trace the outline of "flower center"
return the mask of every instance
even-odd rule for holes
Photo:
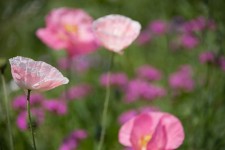
[[[152,136],[150,135],[145,135],[147,136],[143,136],[140,140],[139,142],[141,149],[142,150],[146,150],[147,145],[150,140],[151,140]]]
[[[78,29],[78,27],[76,25],[66,24],[65,23],[64,27],[67,32],[72,33],[77,33]]]

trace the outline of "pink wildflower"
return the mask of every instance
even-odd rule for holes
[[[207,52],[202,52],[199,57],[200,62],[203,64],[208,63],[212,64],[215,63],[216,58],[215,54],[211,51],[205,51]]]
[[[44,91],[50,90],[63,84],[66,84],[70,81],[65,77],[54,67],[44,62],[40,61],[35,61],[29,58],[27,58],[18,56],[13,58],[9,59],[11,66],[11,72],[15,82],[20,87],[27,90]]]
[[[93,22],[93,28],[96,36],[104,47],[107,48],[107,49],[117,53],[122,54],[124,49],[130,45],[138,36],[140,32],[141,26],[139,22],[130,19],[130,18],[120,15],[109,15],[100,18]]]
[[[192,49],[196,47],[199,43],[199,42],[198,38],[190,34],[185,34],[181,36],[181,44],[184,48],[188,49]]]
[[[151,22],[149,26],[150,31],[154,34],[157,35],[162,35],[166,33],[167,31],[167,26],[166,22],[165,22],[162,20],[155,20]]]
[[[20,130],[24,131],[28,129],[27,116],[27,112],[25,111],[21,111],[23,112],[20,112],[18,116],[16,121],[17,125]],[[44,115],[45,115],[43,110],[41,109],[31,109],[32,115],[33,116],[35,121],[34,122],[36,126],[38,126],[44,122]]]
[[[137,116],[127,122],[120,128],[119,135],[119,141],[122,145],[133,148],[133,150],[156,150],[161,149],[159,150],[172,149],[176,149],[183,143],[184,137],[184,131],[181,122],[174,116],[170,114],[161,112],[151,112],[147,113],[144,113]]]
[[[184,66],[181,66],[179,70],[176,72],[170,75],[169,79],[169,83],[172,89],[174,89],[174,91],[178,91],[191,92],[194,88],[194,82],[192,78],[192,70],[191,66],[187,65],[182,65]]]
[[[98,46],[98,45],[92,31],[91,26],[93,21],[90,15],[85,12],[85,11],[81,9],[63,8],[53,9],[47,16],[46,19],[46,27],[44,28],[38,29],[36,33],[39,38],[47,45],[51,48],[56,49],[54,50],[66,49],[67,52],[70,57],[76,56],[82,54],[91,53],[89,52],[95,51]]]
[[[22,95],[18,96],[13,100],[12,105],[14,109],[19,110],[25,110],[27,105],[27,97],[25,95]],[[30,103],[31,107],[33,107],[37,105],[41,105],[41,104],[44,99],[45,98],[41,95],[36,93],[37,94],[32,94],[30,98]]]
[[[47,100],[43,102],[43,107],[47,110],[53,113],[56,113],[58,115],[65,115],[67,112],[67,106],[65,102],[58,100]]]
[[[160,71],[153,67],[148,65],[144,65],[140,67],[136,70],[136,72],[138,76],[138,77],[152,81],[159,80],[161,79],[161,75],[162,76]]]
[[[113,86],[118,87],[124,89],[126,85],[128,82],[128,80],[126,74],[122,73],[111,73],[110,76],[110,85]],[[107,73],[102,75],[101,74],[100,81],[101,85],[103,86],[107,86],[107,79],[108,75]]]
[[[166,95],[166,91],[163,88],[155,86],[144,81],[136,79],[129,82],[125,95],[125,98],[124,98],[126,102],[131,102],[135,101],[139,99],[152,100],[162,97]]]
[[[87,84],[79,84],[81,85],[77,85],[72,87],[67,91],[62,94],[62,98],[66,98],[65,97],[69,100],[74,100],[81,99],[89,95],[92,90],[91,86]]]

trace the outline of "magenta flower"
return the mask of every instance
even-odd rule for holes
[[[161,72],[155,68],[151,66],[147,65],[142,65],[144,66],[139,67],[136,71],[138,77],[141,78],[146,79],[150,81],[160,80],[162,75],[161,76]]]
[[[67,91],[62,94],[62,98],[65,98],[66,96],[67,100],[74,100],[81,99],[89,95],[92,90],[91,86],[87,84],[79,84],[81,85],[77,85],[72,87]]]
[[[184,48],[188,49],[192,49],[196,47],[199,43],[199,42],[198,38],[190,34],[185,34],[181,36],[181,44]]]
[[[145,81],[144,81],[137,79],[129,82],[124,98],[125,102],[133,102],[139,99],[152,100],[154,100],[158,98],[162,97],[166,95],[166,93],[165,89],[162,88],[151,84]]]
[[[176,149],[183,143],[184,137],[184,131],[181,122],[174,116],[170,114],[161,112],[151,112],[147,113],[144,113],[139,115],[125,123],[120,129],[119,134],[119,142],[123,145],[127,147],[131,147],[135,150],[163,150]]]
[[[78,146],[79,142],[84,139],[87,138],[87,132],[84,130],[75,130],[77,131],[73,131],[69,136],[65,138],[62,144],[59,149],[60,150],[75,150]]]
[[[25,110],[26,108],[27,103],[26,96],[24,95],[19,95],[21,96],[17,96],[16,99],[15,97],[12,103],[13,108],[17,110]],[[30,103],[32,107],[38,106],[41,105],[42,101],[44,101],[44,97],[40,94],[34,93],[36,94],[31,95],[30,99]]]
[[[224,56],[220,56],[219,61],[218,59],[219,66],[225,73],[225,57]]]
[[[117,53],[122,54],[124,49],[130,45],[138,36],[140,32],[141,26],[139,22],[130,19],[130,18],[120,15],[109,15],[100,18],[93,22],[93,28],[96,36],[99,40],[102,45],[109,50],[110,50]]]
[[[38,29],[36,34],[44,43],[55,50],[66,49],[67,52],[70,57],[88,53],[94,51],[95,51],[98,46],[98,45],[93,34],[91,26],[93,21],[91,17],[91,16],[81,9],[63,8],[53,9],[47,16],[46,19],[46,27],[44,28]]]
[[[20,87],[27,90],[44,91],[50,90],[63,84],[66,84],[70,81],[65,77],[54,67],[44,62],[40,61],[35,61],[29,58],[27,58],[18,56],[13,58],[9,59],[11,66],[11,70],[14,80],[17,84]]]
[[[151,41],[153,37],[152,38],[152,34],[149,30],[145,30],[141,32],[137,39],[137,42],[141,45],[145,44]]]
[[[65,115],[67,112],[67,106],[65,102],[58,100],[47,100],[43,102],[43,107],[50,112],[54,113],[58,115]]]
[[[180,91],[187,92],[191,92],[194,88],[194,80],[192,78],[192,70],[191,66],[187,65],[182,65],[184,66],[181,66],[179,70],[176,72],[170,75],[169,79],[169,83],[172,89],[177,92]]]
[[[44,121],[44,119],[45,115],[43,110],[39,108],[35,109],[37,108],[33,108],[32,110],[31,108],[32,115],[34,119],[33,119],[34,121],[32,122],[36,124],[34,125],[37,126],[41,125]],[[27,112],[25,111],[21,111],[23,112],[20,112],[17,118],[16,123],[19,129],[23,131],[27,130],[28,128],[27,117],[26,119],[27,115]]]
[[[167,23],[162,20],[154,20],[156,21],[152,21],[149,26],[150,31],[154,34],[157,35],[162,35],[166,33],[167,31]]]
[[[210,64],[211,64],[215,63],[216,59],[216,58],[215,54],[211,51],[205,51],[207,52],[202,52],[199,57],[199,59],[202,64],[207,64],[205,63]]]
[[[122,89],[124,89],[126,85],[128,82],[128,80],[126,74],[118,72],[119,73],[111,73],[110,76],[110,82],[109,82],[111,86],[118,87]],[[100,79],[100,83],[101,85],[106,87],[108,83],[107,80],[108,74],[106,73],[102,75],[101,75]]]

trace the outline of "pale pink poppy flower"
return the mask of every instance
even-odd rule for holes
[[[176,149],[183,143],[184,137],[184,131],[181,123],[178,118],[170,114],[162,112],[150,112],[146,113],[143,113],[135,117],[127,122],[120,128],[119,135],[119,142],[123,145],[127,147],[131,147],[135,150],[163,150]]]
[[[115,14],[111,15],[108,15],[100,18],[93,22],[93,29],[97,38],[98,38],[100,42],[103,46],[109,50],[113,51],[117,53],[122,54],[124,49],[130,45],[138,36],[140,32],[141,26],[139,22],[130,19],[130,18],[120,15]]]
[[[70,81],[65,77],[54,67],[44,62],[40,61],[35,61],[29,58],[18,56],[13,58],[9,59],[11,66],[11,72],[14,79],[18,86],[24,89],[30,90],[41,91],[46,91],[54,88],[59,86],[63,84],[66,84]]]
[[[93,21],[91,16],[81,9],[63,8],[58,8],[53,10],[47,15],[46,20],[46,27],[37,30],[36,34],[42,41],[43,42],[51,48],[55,49],[56,50],[66,49],[67,52],[70,57],[79,55],[89,53],[96,50],[98,46],[94,35],[92,31],[92,26],[91,26]]]

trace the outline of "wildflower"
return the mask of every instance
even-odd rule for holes
[[[176,149],[183,143],[184,137],[184,133],[182,125],[180,121],[174,116],[170,114],[162,112],[149,112],[147,113],[143,113],[135,117],[124,124],[122,126],[120,129],[119,134],[119,142],[123,145],[127,147],[131,147],[135,150],[156,150],[161,149],[159,150],[170,149]]]
[[[19,87],[23,89],[29,90],[42,91],[46,91],[54,88],[63,84],[66,84],[70,81],[65,77],[54,67],[44,62],[40,61],[35,61],[29,58],[21,57],[22,56],[19,56],[9,59],[11,66],[11,70],[14,80]]]
[[[76,56],[82,54],[86,54],[94,51],[97,49],[98,45],[95,38],[93,33],[91,27],[93,21],[91,16],[88,13],[81,9],[75,9],[69,8],[63,7],[65,8],[60,8],[52,10],[47,16],[46,19],[46,27],[44,28],[38,29],[36,33],[39,38],[47,45],[55,50],[58,50],[65,49],[70,57]]]
[[[130,19],[130,18],[120,15],[109,15],[100,18],[95,21],[94,20],[93,26],[94,32],[96,36],[99,40],[102,45],[109,50],[110,50],[117,53],[122,54],[124,49],[130,45],[138,36],[140,32],[141,26],[139,22]]]

